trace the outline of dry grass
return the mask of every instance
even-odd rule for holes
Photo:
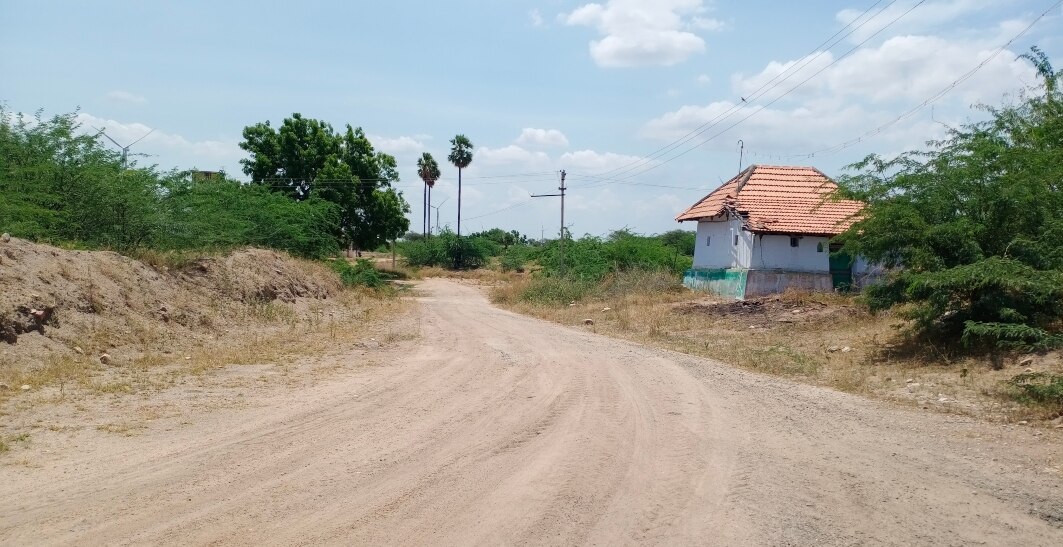
[[[87,395],[124,395],[155,392],[172,386],[188,375],[198,376],[232,365],[273,364],[289,362],[303,356],[322,356],[348,349],[356,342],[377,332],[390,319],[404,314],[410,305],[406,300],[355,288],[328,299],[293,302],[254,302],[203,309],[196,321],[202,325],[214,325],[214,336],[182,337],[160,324],[141,321],[134,317],[120,323],[100,321],[93,324],[84,336],[74,343],[83,353],[58,352],[48,356],[41,366],[18,366],[11,355],[0,353],[0,381],[6,388],[0,390],[0,405],[16,398],[41,402],[56,402]],[[382,334],[387,341],[407,339],[413,334],[389,329]],[[102,363],[99,355],[109,351],[110,364]],[[22,385],[31,387],[23,392]]]
[[[910,345],[903,334],[904,321],[889,313],[872,315],[851,295],[790,292],[751,307],[685,290],[650,290],[644,285],[604,291],[570,305],[529,301],[525,296],[532,281],[520,280],[493,288],[492,300],[505,308],[553,321],[681,352],[711,358],[743,368],[928,409],[965,414],[1000,421],[1053,418],[1058,412],[1056,408],[1020,405],[1006,381],[1024,370],[1013,365],[1002,370],[992,370],[989,361],[972,358],[948,359],[932,347]],[[1030,366],[1036,371],[1063,373],[1059,355],[1038,356]],[[594,320],[593,326],[583,326],[585,318]]]
[[[523,274],[512,272],[503,272],[499,270],[489,269],[459,270],[450,270],[438,267],[424,267],[416,270],[417,278],[421,279],[435,277],[466,280],[491,285],[509,283],[522,278]]]

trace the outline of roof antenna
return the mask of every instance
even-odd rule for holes
[[[122,150],[121,158],[122,164],[122,168],[125,169],[127,165],[127,158],[130,147],[139,142],[154,132],[154,127],[147,133],[131,143],[125,146],[123,146],[105,133],[105,129],[96,128],[95,126],[91,126]]]
[[[739,173],[741,173],[742,169],[743,160],[744,146],[744,141],[740,139],[739,139],[737,144],[738,144],[740,149],[739,160]]]

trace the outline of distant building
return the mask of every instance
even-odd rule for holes
[[[191,178],[193,182],[197,182],[215,180],[224,180],[225,176],[225,171],[215,171],[193,170],[191,172]]]
[[[851,258],[841,253],[832,255],[831,238],[846,230],[865,206],[862,202],[850,200],[834,200],[829,197],[837,188],[836,183],[814,167],[788,167],[752,165],[676,217],[678,222],[697,221],[697,236],[692,269],[685,274],[684,284],[691,288],[709,291],[738,299],[781,292],[789,288],[823,291],[860,286],[870,273],[866,261]]]

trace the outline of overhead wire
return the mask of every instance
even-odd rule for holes
[[[921,0],[915,4],[852,48],[828,64],[818,70],[781,95],[762,105],[752,112],[729,126],[696,144],[680,152],[669,157],[661,162],[649,165],[640,172],[624,176],[618,180],[627,180],[647,173],[675,160],[704,145],[745,121],[788,95],[835,64],[846,58],[879,34],[884,31],[927,1]],[[629,169],[624,172],[629,172],[633,169]],[[703,132],[711,128],[706,128]]]
[[[877,135],[893,125],[911,117],[918,112],[942,98],[949,92],[970,78],[1003,52],[1011,45],[1027,33],[1042,19],[1050,12],[1063,5],[1063,0],[1059,0],[1043,12],[1028,25],[975,66],[955,80],[914,107],[889,121],[854,138],[823,149],[801,154],[781,154],[774,157],[793,159],[798,158],[811,158],[816,156],[835,153],[860,143],[863,139]]]
[[[625,173],[635,169],[640,165],[648,163],[657,157],[665,154],[692,140],[735,112],[746,107],[749,101],[758,99],[777,87],[853,33],[877,17],[897,1],[893,0],[873,15],[852,28],[842,36],[838,38],[841,33],[868,14],[884,0],[878,0],[859,15],[840,29],[833,35],[818,45],[803,57],[803,63],[794,63],[764,83],[750,94],[748,99],[743,97],[741,102],[737,102],[725,111],[696,127],[681,137],[647,155],[628,163],[604,172],[596,174],[600,176]],[[835,38],[839,39],[831,43]],[[783,79],[775,83],[779,78]]]

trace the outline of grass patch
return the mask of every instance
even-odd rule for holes
[[[1014,396],[1021,402],[1042,406],[1058,414],[1063,413],[1063,375],[1043,372],[1024,373],[1014,376],[1008,383],[1014,388]]]
[[[0,454],[10,451],[15,444],[20,444],[24,445],[29,443],[30,437],[29,433],[21,433],[5,438],[0,437]]]

